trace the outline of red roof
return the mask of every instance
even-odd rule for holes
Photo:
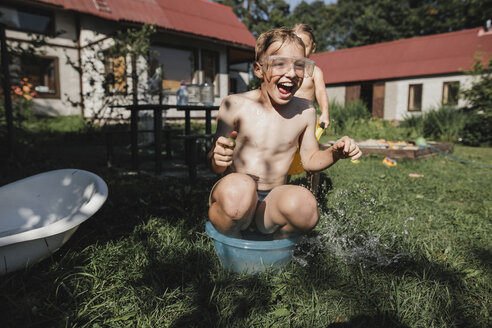
[[[478,51],[484,52],[482,59],[485,63],[492,54],[492,31],[485,33],[482,28],[476,28],[461,31],[407,39],[321,53],[313,55],[312,58],[322,70],[326,84],[330,84],[376,80],[455,73],[470,69],[473,62],[474,54]]]
[[[238,18],[230,7],[205,0],[37,0],[37,2],[55,5],[66,9],[88,14],[115,21],[126,21],[153,24],[163,28],[207,37],[230,42],[251,47],[255,46],[256,40],[252,34]]]

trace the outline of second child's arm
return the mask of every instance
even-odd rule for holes
[[[319,123],[322,128],[327,128],[330,123],[329,116],[329,100],[327,95],[326,90],[323,73],[321,69],[316,66],[314,71],[314,75],[313,77],[315,93],[316,100],[320,108],[321,114],[319,118]],[[321,126],[323,122],[324,126]]]

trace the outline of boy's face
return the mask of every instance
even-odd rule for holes
[[[303,76],[298,70],[296,73],[296,66],[294,62],[296,58],[305,60],[304,54],[304,50],[300,45],[293,43],[285,43],[281,46],[280,42],[274,42],[267,50],[264,57],[260,59],[260,62],[255,64],[255,73],[262,81],[261,88],[265,89],[273,103],[281,105],[287,104],[292,98],[301,85],[303,80]],[[279,70],[275,69],[275,62],[270,59],[279,58],[287,61],[289,69],[284,70]]]

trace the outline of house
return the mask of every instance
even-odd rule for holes
[[[213,84],[214,104],[218,104],[228,93],[246,91],[249,80],[249,64],[254,58],[255,38],[233,12],[230,7],[204,0],[5,0],[0,5],[0,23],[6,25],[6,40],[13,47],[26,47],[33,42],[33,35],[46,36],[44,44],[35,48],[35,56],[16,56],[13,60],[10,70],[12,85],[27,77],[34,85],[38,95],[34,100],[35,112],[51,115],[63,115],[80,114],[89,117],[108,109],[107,96],[118,96],[123,103],[132,101],[126,93],[134,87],[131,79],[132,65],[138,66],[138,84],[140,101],[155,101],[149,90],[155,72],[162,69],[162,85],[166,102],[174,104],[176,92],[182,80],[191,85]],[[151,38],[151,58],[150,63],[138,58],[134,61],[130,58],[96,57],[112,44],[111,36],[118,31],[130,27],[140,27],[144,24],[155,24],[157,31]],[[176,112],[167,115],[183,115]]]
[[[458,99],[458,88],[469,88],[474,79],[463,72],[471,69],[475,56],[480,56],[484,64],[492,54],[492,31],[485,31],[482,27],[466,30],[400,40],[316,54],[311,57],[322,70],[329,99],[342,104],[357,99],[364,100],[373,116],[390,120],[401,120],[410,115],[414,115],[437,108],[444,104],[456,104],[460,106],[465,105],[464,99]]]

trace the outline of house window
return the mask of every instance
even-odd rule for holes
[[[180,86],[181,80],[190,85],[193,81],[193,77],[195,70],[195,57],[192,50],[158,46],[154,46],[150,48],[153,55],[151,59],[150,66],[149,76],[153,76],[157,67],[162,64],[163,72],[163,79],[162,86],[165,91],[175,93]]]
[[[39,98],[60,98],[59,76],[58,69],[58,57],[21,56],[18,60],[14,60],[14,65],[18,65],[19,79],[28,78],[33,85],[37,93]]]
[[[457,105],[459,92],[460,84],[457,80],[452,82],[444,82],[443,85],[443,89],[442,104],[447,105],[453,105],[451,106]]]
[[[115,94],[120,93],[126,94],[127,90],[127,82],[126,65],[126,61],[124,56],[117,57],[105,57],[105,91],[110,94]]]
[[[55,29],[55,24],[53,14],[50,12],[37,9],[35,10],[22,9],[0,6],[0,23],[4,24],[8,27],[12,29],[49,35],[54,33]]]
[[[202,67],[204,79],[204,83],[214,84],[214,90],[215,96],[219,94],[218,71],[218,66],[219,58],[218,53],[210,51],[202,51]]]
[[[408,107],[408,111],[421,111],[422,109],[422,84],[411,84],[413,85],[409,85],[409,90]]]

